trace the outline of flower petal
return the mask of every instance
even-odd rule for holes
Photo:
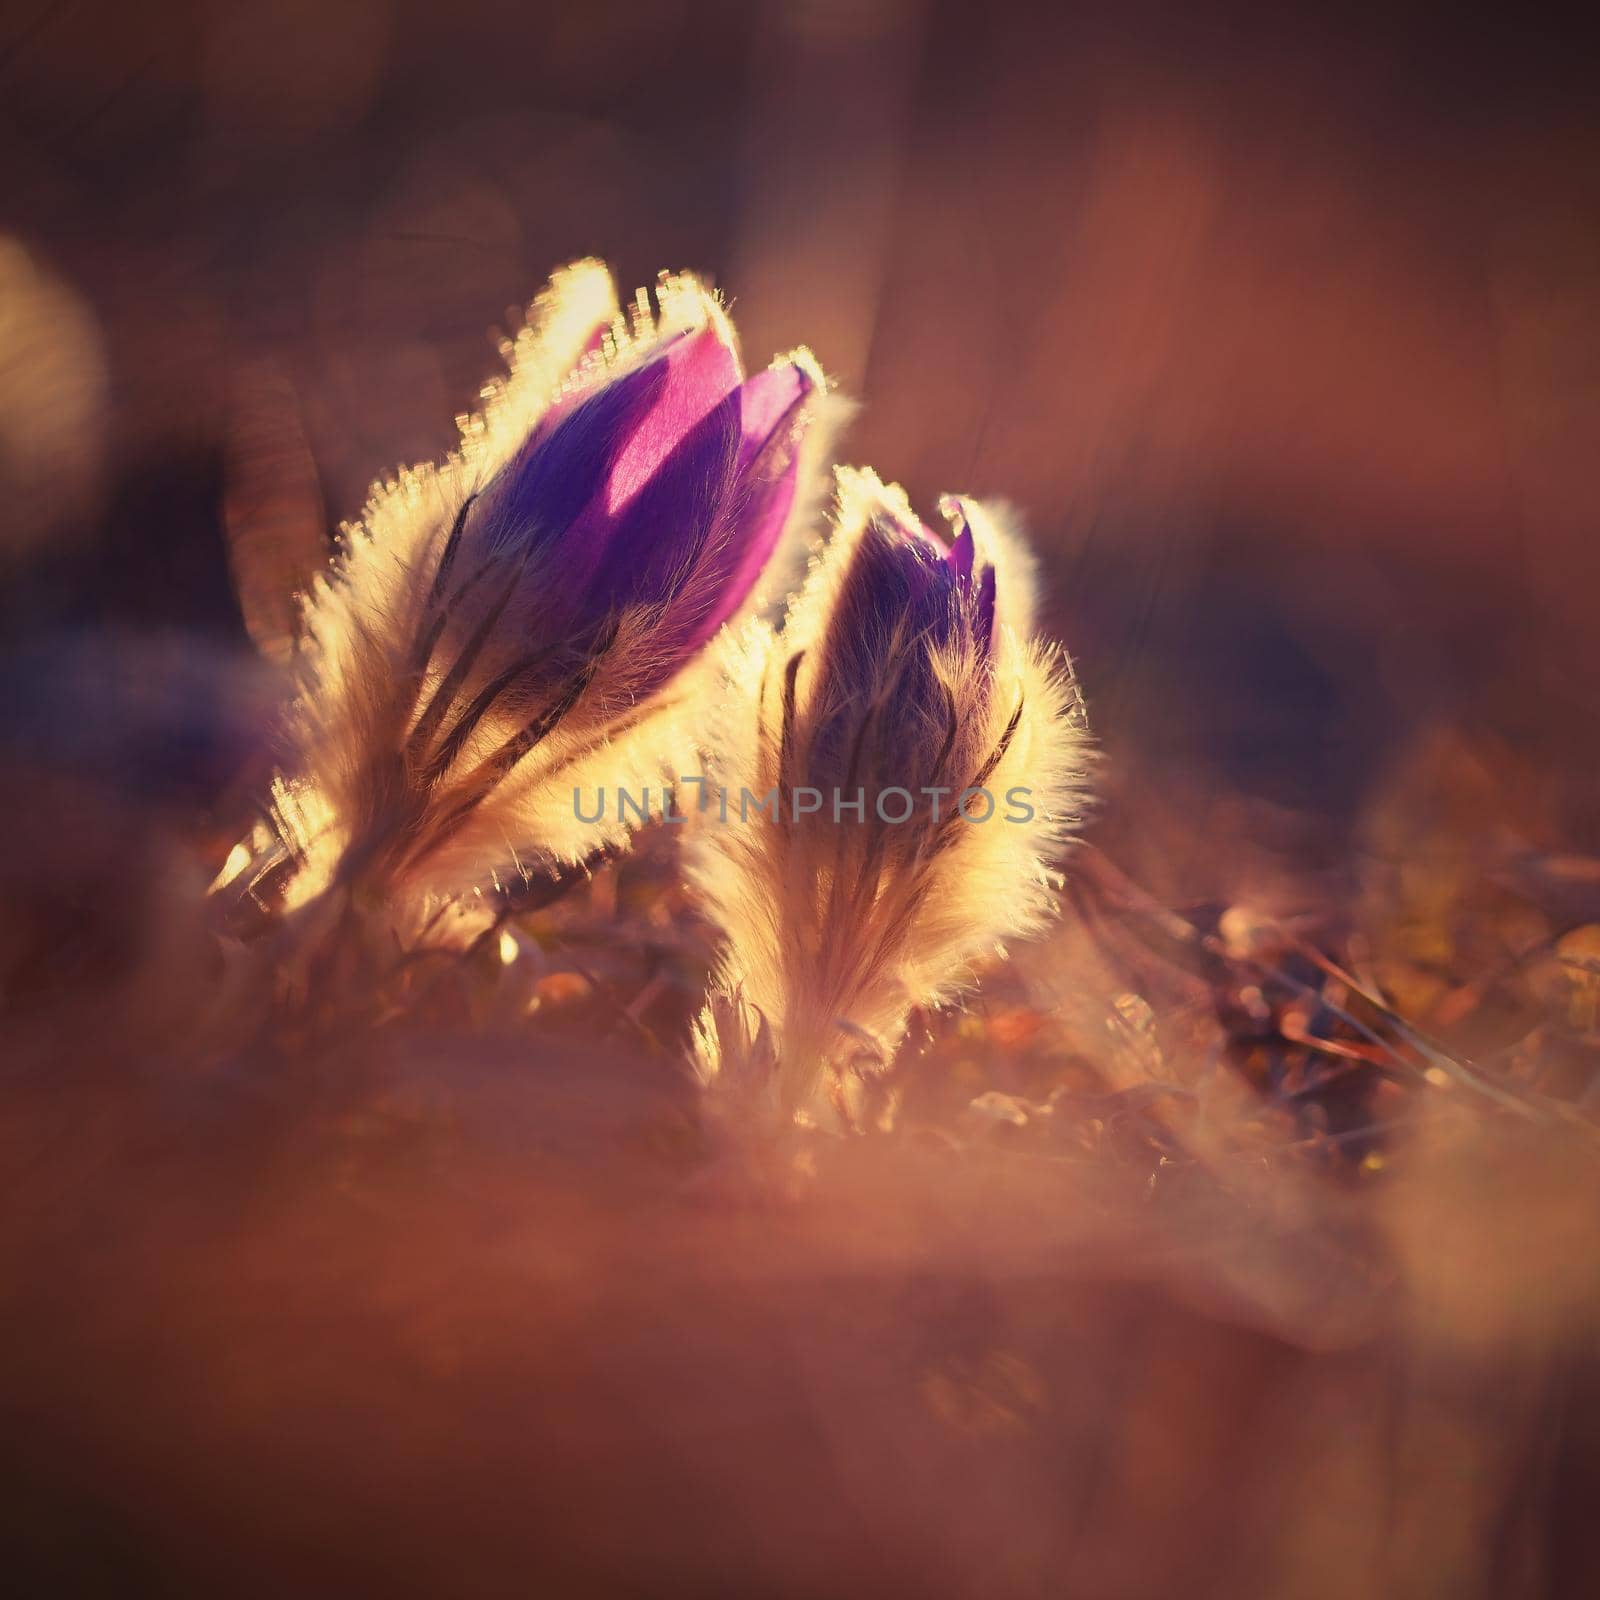
[[[772,367],[748,380],[740,389],[741,427],[737,513],[727,538],[712,553],[717,579],[717,601],[704,620],[696,644],[711,636],[743,603],[776,550],[794,504],[800,475],[800,459],[810,402],[822,386],[821,374],[807,356]]]
[[[483,490],[469,525],[474,537],[484,539],[492,549],[527,540],[541,546],[563,538],[584,511],[602,496],[619,458],[643,417],[650,415],[669,376],[665,367],[654,362],[640,367],[586,396],[580,404],[560,418],[551,429],[537,428],[524,447]]]
[[[984,566],[979,576],[977,598],[974,610],[974,634],[981,653],[987,656],[992,649],[995,625],[997,580],[994,565]]]
[[[952,542],[946,559],[955,575],[964,585],[970,583],[974,557],[974,539],[970,528],[963,520],[960,532]]]
[[[602,608],[636,602],[653,605],[672,604],[694,576],[705,548],[727,514],[736,478],[739,418],[738,397],[731,393],[699,420],[609,524],[604,536],[604,558],[596,572],[589,604]]]
[[[714,319],[699,328],[670,335],[646,361],[590,392],[579,392],[576,404],[551,409],[519,454],[486,490],[472,520],[492,549],[526,540],[542,546],[560,540],[562,551],[561,594],[549,597],[553,608],[564,611],[608,605],[625,586],[626,571],[619,571],[598,596],[588,597],[587,590],[611,563],[638,560],[641,527],[673,514],[666,495],[654,495],[644,517],[620,515],[720,403],[727,403],[738,384],[738,359],[724,322]],[[724,436],[737,415],[734,407],[690,447],[672,474],[681,496],[713,459],[724,468],[730,458]],[[611,552],[617,537],[632,555]]]
[[[824,385],[821,374],[807,352],[797,352],[792,358],[776,363],[746,380],[740,388],[741,426],[740,470],[751,465],[781,430],[792,425],[802,405]]]
[[[633,499],[700,422],[738,387],[742,376],[738,357],[724,323],[714,320],[693,331],[672,338],[649,365],[664,369],[664,380],[649,410],[638,418],[631,436],[617,459],[607,485],[605,507],[613,515]]]
[[[796,498],[807,406],[821,379],[810,362],[797,360],[756,375],[713,412],[640,495],[619,526],[614,553],[640,548],[637,598],[669,603],[660,636],[664,664],[675,670],[742,606],[776,549]],[[719,453],[726,470],[719,489],[716,481]]]

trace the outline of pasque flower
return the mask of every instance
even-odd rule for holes
[[[776,797],[775,806],[699,832],[693,871],[703,899],[727,936],[719,984],[699,1028],[698,1062],[708,1081],[724,1076],[745,1094],[764,1093],[784,1116],[814,1107],[818,1091],[891,1058],[913,1005],[937,1003],[961,987],[971,962],[1006,938],[1038,931],[1056,906],[1055,859],[1079,817],[1088,764],[1088,734],[1076,685],[1064,653],[1033,638],[1032,566],[1020,542],[978,501],[948,496],[942,504],[951,537],[941,540],[919,521],[903,493],[867,472],[841,472],[837,528],[778,633],[754,623],[728,655],[732,715],[716,743],[732,755],[719,778],[725,792]]]
[[[746,378],[730,322],[712,294],[690,277],[662,278],[654,316],[644,293],[624,320],[603,267],[585,262],[556,277],[509,354],[511,377],[486,391],[484,415],[464,422],[462,449],[440,467],[411,470],[380,486],[306,604],[302,691],[292,713],[289,757],[271,811],[279,875],[290,880],[291,905],[335,882],[377,884],[382,892],[442,897],[530,859],[575,862],[626,831],[619,818],[581,821],[570,799],[590,763],[606,784],[644,786],[690,768],[702,696],[690,684],[708,639],[752,601],[805,489],[806,430],[822,394],[823,377],[804,350]]]

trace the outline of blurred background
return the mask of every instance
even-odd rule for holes
[[[1590,39],[1528,16],[1131,0],[1105,7],[903,0],[187,0],[0,0],[0,1584],[30,1595],[621,1594],[1527,1597],[1600,1593],[1595,1110],[1600,1075],[1600,532],[1591,480],[1600,430],[1600,119]],[[706,967],[671,951],[685,916],[669,867],[600,873],[563,912],[593,940],[455,974],[415,1014],[307,1038],[212,935],[203,889],[248,819],[282,682],[254,653],[376,477],[449,450],[505,335],[554,266],[591,253],[629,285],[694,268],[730,297],[750,364],[804,341],[860,407],[839,454],[903,482],[927,516],[944,489],[1009,499],[1039,548],[1050,628],[1071,645],[1105,752],[1104,801],[1060,927],[931,1028],[916,1070],[941,1108],[896,1140],[820,1141],[805,1205],[733,1183],[704,1140],[678,1056]],[[1257,913],[1292,914],[1420,1023],[1556,1106],[1545,1123],[1475,1116],[1444,1074],[1439,1146],[1375,1035],[1324,1025],[1347,980],[1299,950],[1279,991],[1255,979]]]
[[[979,6],[912,0],[591,0],[578,7],[483,0],[105,4],[90,0],[6,0],[0,22],[0,496],[11,628],[86,624],[241,641],[225,549],[292,576],[379,473],[441,453],[498,361],[494,346],[554,265],[593,252],[635,284],[670,266],[705,272],[731,297],[750,361],[804,341],[863,407],[840,452],[903,482],[924,508],[945,488],[1010,498],[1044,553],[1052,615],[1074,650],[1115,770],[1184,785],[1188,818],[1223,794],[1313,817],[1325,843],[1416,729],[1452,724],[1576,785],[1561,820],[1577,842],[1600,843],[1585,784],[1600,716],[1600,556],[1590,472],[1600,408],[1600,119],[1583,39],[1524,19],[1260,5]]]

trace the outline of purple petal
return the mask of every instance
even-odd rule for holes
[[[869,533],[885,565],[884,572],[894,571],[895,578],[880,577],[877,581],[884,593],[900,592],[905,606],[920,607],[932,596],[942,595],[950,584],[949,553],[940,540],[916,523],[908,523],[890,508],[881,507],[871,515]]]
[[[715,556],[724,567],[716,603],[704,621],[701,643],[743,604],[775,551],[792,510],[799,481],[800,457],[808,405],[817,387],[814,373],[799,363],[787,363],[756,375],[740,388],[741,432],[738,493],[741,499],[736,522]]]
[[[553,609],[571,611],[611,560],[610,547],[626,519],[618,516],[715,408],[729,401],[738,381],[738,357],[715,324],[669,338],[641,365],[577,397],[577,403],[544,418],[520,453],[486,491],[472,521],[492,546],[560,541],[563,547],[562,592],[549,598]],[[675,478],[696,477],[697,468],[679,463]],[[709,445],[704,438],[688,452],[691,460],[700,458]],[[598,599],[603,605],[613,598],[618,585],[612,581]],[[658,523],[664,514],[657,495],[652,514]],[[721,421],[709,431],[717,439],[727,428]],[[712,451],[720,460],[727,452],[718,444]],[[636,544],[638,517],[628,536]]]
[[[694,558],[732,463],[737,424],[738,358],[718,324],[672,337],[639,371],[656,375],[649,402],[633,409],[625,437],[614,454],[603,485],[565,529],[563,587],[570,595],[583,595],[586,611],[603,610],[631,598],[658,599],[670,585],[670,574]]]
[[[992,648],[994,635],[996,598],[996,569],[990,565],[984,567],[979,576],[977,598],[974,610],[974,635],[981,651],[986,657]]]
[[[792,449],[778,477],[749,487],[744,506],[736,517],[730,537],[721,544],[713,559],[720,572],[715,601],[697,631],[696,644],[703,642],[740,608],[759,579],[777,547],[793,507],[799,479],[799,452]]]
[[[874,516],[864,531],[843,578],[820,652],[818,669],[831,683],[846,686],[883,680],[885,669],[883,652],[892,640],[899,643],[893,667],[894,693],[881,712],[878,743],[898,761],[916,761],[924,749],[936,746],[948,715],[948,697],[938,678],[930,647],[949,644],[961,625],[956,582],[948,565],[921,540],[908,538],[901,518]],[[843,761],[863,714],[858,697],[845,691],[817,730],[812,760]]]
[[[739,390],[739,444],[724,503],[707,526],[707,536],[697,552],[698,561],[674,598],[676,614],[663,625],[669,653],[680,662],[704,644],[745,601],[777,547],[794,502],[798,484],[806,405],[815,389],[814,375],[796,364],[759,373]]]
[[[970,522],[963,501],[959,496],[946,494],[940,497],[939,510],[956,531],[956,537],[952,542],[950,556],[953,568],[964,584],[970,581],[975,551],[975,545]]]
[[[594,569],[587,605],[599,611],[634,602],[657,605],[670,603],[696,571],[709,538],[718,527],[734,488],[739,440],[739,413],[737,395],[730,395],[703,416],[606,527],[586,536],[584,555],[603,547],[603,557]],[[579,526],[589,524],[592,510]]]
[[[886,521],[873,517],[844,585],[859,591],[857,603],[876,636],[895,631],[897,626],[908,626],[915,632],[930,632],[939,639],[947,638],[955,625],[955,588],[950,568],[933,541],[905,538],[903,526],[896,520]]]
[[[668,379],[666,366],[651,362],[591,392],[547,431],[541,425],[510,463],[487,485],[474,509],[469,529],[493,548],[527,541],[540,546],[562,538],[582,513],[602,495],[615,464],[642,416],[649,415]]]
[[[740,469],[745,470],[767,448],[775,436],[795,419],[802,404],[812,395],[817,385],[813,372],[800,362],[792,361],[770,367],[746,380],[740,388],[741,426]]]
[[[961,530],[951,545],[946,559],[958,579],[965,585],[970,583],[974,557],[974,541],[970,527],[963,522]]]
[[[723,339],[721,326],[711,323],[686,335],[673,339],[650,364],[665,366],[665,381],[649,411],[639,419],[632,436],[617,460],[606,490],[606,510],[614,514],[635,497],[692,430],[739,386],[742,375],[736,351]]]
[[[942,559],[948,557],[949,551],[943,541],[903,506],[883,498],[872,511],[872,521],[887,534],[925,553]]]

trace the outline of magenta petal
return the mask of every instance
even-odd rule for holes
[[[816,386],[811,372],[793,362],[757,375],[740,389],[742,440],[731,515],[722,542],[707,552],[697,587],[711,578],[712,602],[684,635],[683,648],[686,653],[706,642],[743,604],[777,549],[793,508],[799,483],[800,457],[807,418],[804,410]]]
[[[605,494],[605,511],[614,514],[634,498],[673,451],[710,412],[739,386],[741,374],[737,353],[724,338],[721,325],[712,323],[671,341],[650,364],[664,363],[667,375],[650,411],[641,418],[614,464]]]
[[[974,558],[974,541],[970,527],[963,521],[960,532],[952,543],[946,559],[956,576],[964,585],[970,582]]]
[[[995,620],[996,574],[993,566],[984,566],[979,574],[976,598],[972,599],[972,580],[975,557],[975,540],[964,503],[958,495],[944,495],[940,502],[940,510],[957,530],[947,559],[964,601],[970,601],[973,632],[981,652],[986,655],[992,647]]]
[[[791,514],[798,489],[807,404],[815,388],[814,374],[796,362],[765,371],[742,386],[733,402],[738,408],[738,442],[726,501],[716,519],[716,527],[695,562],[663,628],[663,658],[675,668],[702,646],[745,602],[775,552]]]
[[[569,528],[602,498],[615,463],[642,416],[650,415],[665,379],[664,368],[647,364],[582,395],[581,401],[547,431],[536,431],[511,462],[488,484],[473,510],[471,526],[490,548],[527,544],[538,546],[567,538]],[[570,565],[565,572],[570,581],[575,575]]]
[[[776,481],[756,486],[739,518],[737,538],[728,543],[729,564],[713,605],[695,632],[694,645],[704,642],[743,604],[776,549],[794,503],[799,477],[799,461],[796,453]]]
[[[939,509],[956,532],[951,548],[950,559],[953,570],[964,586],[970,582],[975,551],[971,525],[962,500],[959,496],[947,494],[940,498]]]
[[[813,371],[797,362],[788,362],[755,375],[740,388],[741,442],[736,493],[742,500],[733,532],[724,548],[727,564],[716,601],[698,631],[697,643],[711,636],[741,606],[774,553],[790,516],[797,491],[807,404],[817,388]]]
[[[974,635],[981,651],[986,654],[992,649],[995,621],[997,584],[995,567],[985,565],[979,576],[977,597],[974,609]]]
[[[627,505],[607,523],[603,534],[604,558],[590,587],[590,605],[608,609],[633,603],[675,608],[686,589],[696,613],[704,606],[695,602],[701,572],[737,511],[739,418],[737,394],[730,394],[696,425]]]
[[[741,432],[740,469],[748,467],[765,448],[788,419],[797,414],[797,409],[815,390],[814,374],[798,362],[791,361],[767,369],[749,378],[740,388]]]
[[[608,456],[606,474],[582,508],[574,511],[563,530],[566,586],[571,593],[583,592],[610,563],[632,559],[628,550],[613,553],[611,546],[621,526],[639,522],[626,514],[671,457],[700,430],[720,404],[732,404],[739,377],[738,357],[714,322],[701,328],[668,337],[643,364],[627,371],[599,389],[571,418],[575,428],[590,410],[604,408],[612,392],[648,393],[647,402],[629,407],[624,433]],[[626,573],[614,572],[607,591],[619,588]],[[567,431],[561,426],[551,442],[557,444]],[[536,460],[543,442],[536,433],[534,445]]]

